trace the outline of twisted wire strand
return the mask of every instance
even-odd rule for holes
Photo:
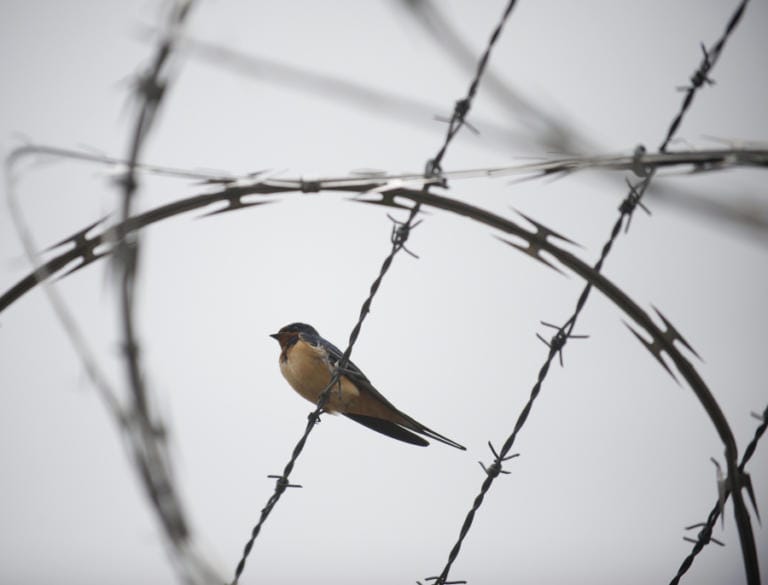
[[[587,282],[578,298],[574,311],[549,344],[549,351],[540,369],[527,401],[520,413],[511,432],[498,452],[489,444],[494,457],[493,463],[486,468],[486,476],[463,522],[457,539],[449,553],[447,561],[438,577],[434,578],[436,585],[444,585],[447,581],[452,566],[460,552],[464,541],[473,523],[474,518],[495,480],[503,471],[503,463],[515,456],[509,454],[521,429],[525,424],[550,370],[551,364],[556,355],[561,353],[569,338],[573,337],[573,330],[592,290],[592,284]],[[680,109],[674,118],[660,147],[663,152],[678,129],[697,92],[708,79],[708,73],[721,53],[726,41],[740,20],[748,0],[743,0],[729,20],[724,33],[710,53],[705,50],[703,59],[692,79],[692,85],[687,91]],[[655,167],[649,170],[640,166],[634,171],[644,177],[638,184],[629,183],[629,192],[619,208],[619,215],[612,228],[609,236],[603,246],[598,260],[594,266],[595,271],[600,272],[624,224],[628,228],[634,211],[641,201],[655,173]],[[757,585],[759,580],[754,552],[754,541],[752,537],[752,559],[747,551],[743,537],[742,542],[749,583]],[[637,152],[641,157],[646,150],[640,146]],[[734,502],[740,492],[735,489]],[[739,522],[741,536],[743,531]],[[751,527],[748,531],[751,536]]]

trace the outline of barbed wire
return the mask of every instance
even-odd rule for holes
[[[718,540],[712,537],[712,532],[718,519],[722,515],[724,504],[731,495],[731,488],[727,485],[725,491],[714,505],[704,523],[699,523],[686,527],[686,530],[700,529],[695,540],[685,536],[683,539],[694,543],[692,550],[681,564],[674,578],[670,581],[670,585],[677,585],[685,574],[689,570],[696,558],[706,545],[712,542],[722,545]],[[742,457],[739,467],[739,472],[745,474],[746,465],[750,460],[756,449],[758,443],[768,427],[768,406],[762,414],[755,417],[762,421],[755,431],[753,438],[747,446]]]
[[[723,33],[709,51],[702,42],[701,47],[703,55],[699,66],[690,79],[691,85],[684,89],[686,93],[678,113],[673,120],[669,127],[666,135],[659,148],[659,152],[664,152],[677,131],[694,98],[697,91],[704,85],[713,85],[714,81],[709,78],[709,73],[719,59],[727,41],[739,23],[750,0],[742,0],[730,17]]]
[[[539,143],[544,150],[573,154],[591,149],[586,137],[578,134],[571,125],[556,117],[550,112],[546,112],[524,96],[521,92],[513,88],[490,70],[484,75],[483,86],[486,92],[517,121],[528,129],[531,142]],[[439,4],[428,0],[400,0],[399,4],[442,50],[465,69],[477,67],[477,57],[458,31],[444,15]]]
[[[300,455],[308,438],[319,418],[334,386],[340,383],[340,378],[349,361],[352,351],[376,293],[396,254],[402,250],[414,255],[404,247],[421,207],[420,202],[416,202],[411,208],[407,220],[401,223],[390,217],[394,224],[391,236],[392,247],[370,289],[369,294],[361,308],[358,320],[351,333],[347,347],[339,361],[335,364],[330,381],[320,395],[315,409],[309,416],[304,433],[296,445],[289,461],[280,476],[274,476],[276,480],[275,490],[262,510],[259,520],[252,530],[236,568],[232,585],[237,585],[255,541],[260,533],[261,528],[287,487],[296,487],[289,483],[289,477],[297,459]],[[451,142],[464,124],[492,49],[496,42],[503,26],[517,0],[510,0],[484,51],[466,96],[455,104],[454,112],[449,122],[445,138],[436,155],[427,162],[424,175],[425,180],[423,188],[425,193],[433,183],[432,178],[442,182],[441,173],[441,162]]]
[[[140,105],[129,146],[126,170],[118,182],[121,188],[120,226],[124,226],[126,221],[132,214],[133,202],[138,186],[136,167],[146,139],[152,127],[167,88],[167,68],[174,46],[175,32],[185,21],[193,5],[192,0],[176,0],[171,6],[168,30],[159,44],[152,63],[146,72],[139,76],[135,89]],[[116,231],[117,240],[114,258],[119,280],[119,308],[123,342],[122,346],[130,388],[132,392],[137,419],[151,428],[154,424],[151,420],[144,377],[140,363],[140,350],[136,335],[136,328],[134,320],[134,295],[139,257],[139,241],[138,232],[128,232],[118,227]]]
[[[97,389],[123,440],[123,445],[132,461],[147,497],[162,527],[172,561],[182,581],[196,585],[219,580],[214,571],[195,546],[175,484],[165,443],[168,431],[160,416],[150,410],[150,395],[142,379],[133,324],[132,308],[138,250],[137,231],[131,227],[132,200],[138,186],[136,172],[140,167],[138,159],[142,146],[156,116],[166,83],[164,73],[171,55],[177,30],[182,26],[192,7],[192,0],[177,0],[169,4],[170,11],[164,35],[154,55],[153,63],[136,84],[136,92],[141,102],[129,149],[129,154],[118,180],[122,196],[122,219],[109,234],[115,266],[120,273],[119,293],[124,334],[123,346],[133,406],[123,407],[66,305],[50,281],[50,277],[58,268],[49,262],[40,263],[40,254],[23,217],[15,195],[15,167],[22,158],[40,153],[39,149],[23,147],[12,152],[6,159],[7,196],[15,224],[27,256],[35,268],[31,278],[44,286],[51,304],[85,369],[87,376]],[[75,242],[88,243],[87,234],[99,221],[75,234]],[[83,265],[107,254],[97,254],[91,249],[88,262],[84,257]]]
[[[62,255],[44,265],[47,266],[56,259],[51,272],[37,270],[33,274],[36,278],[30,288],[39,284],[41,279],[45,280],[54,272],[65,267],[77,258],[81,262],[69,272],[76,271],[103,256],[115,253],[116,248],[96,254],[94,242],[114,242],[114,235],[122,233],[124,238],[129,234],[152,222],[186,211],[199,208],[216,202],[225,201],[228,206],[210,213],[219,213],[265,203],[261,202],[244,203],[241,198],[247,194],[259,193],[266,194],[281,193],[293,191],[310,192],[330,190],[355,191],[361,193],[380,193],[385,198],[395,192],[390,181],[406,179],[416,182],[421,181],[422,190],[425,195],[431,186],[444,183],[449,174],[442,171],[441,162],[446,149],[455,134],[462,125],[466,124],[465,116],[469,109],[469,104],[460,106],[461,100],[456,105],[443,146],[434,159],[430,160],[423,176],[388,176],[386,183],[376,182],[369,190],[361,189],[361,184],[332,185],[330,180],[326,183],[311,181],[301,181],[300,186],[295,183],[290,186],[286,180],[267,179],[261,183],[259,177],[249,187],[241,184],[232,185],[233,178],[224,178],[201,173],[200,179],[215,183],[219,182],[229,184],[224,190],[217,193],[202,195],[169,205],[138,216],[124,215],[117,224],[99,235],[91,238],[87,234],[101,222],[96,222],[73,236],[64,240],[59,244],[75,243],[66,255],[66,262]],[[517,454],[509,455],[514,437],[523,425],[544,380],[554,355],[562,356],[562,351],[568,339],[580,337],[572,333],[577,318],[587,299],[592,282],[590,281],[579,298],[576,310],[571,318],[561,327],[544,324],[555,328],[557,332],[548,344],[549,354],[539,373],[539,377],[526,406],[521,413],[512,435],[505,441],[504,448],[512,437],[506,453],[503,448],[497,452],[489,441],[489,446],[494,458],[492,464],[483,467],[489,487],[495,477],[506,472],[503,468],[503,463]],[[410,212],[406,222],[396,222],[391,235],[392,250],[385,260],[377,278],[371,287],[370,294],[362,306],[359,319],[350,336],[350,343],[332,378],[331,382],[323,393],[326,397],[331,388],[338,382],[342,364],[346,364],[374,296],[395,254],[404,248],[411,228],[415,227],[413,221],[418,214],[422,199],[414,199],[414,205],[409,208]],[[620,215],[595,267],[599,271],[622,227],[628,230],[635,207],[642,204],[641,200],[653,175],[662,164],[652,164],[646,161],[652,156],[642,152],[633,156],[631,170],[643,178],[644,183],[629,186],[629,193],[620,207]],[[286,487],[299,487],[288,483],[288,477],[308,435],[321,414],[324,401],[322,395],[315,410],[310,416],[305,433],[294,450],[294,454],[281,476],[269,476],[276,479],[275,495],[277,499],[270,506],[271,498],[267,505],[270,511]],[[539,255],[540,249],[536,247],[536,240],[558,235],[533,221],[537,229],[527,248],[507,242],[537,259],[546,263]],[[705,84],[711,83],[707,75],[724,44],[724,40],[716,45],[717,50],[705,51],[706,70],[698,78],[695,74],[691,81],[695,84],[694,79],[700,81],[694,90]],[[671,126],[666,139],[660,148],[661,152],[658,156],[665,154],[667,144],[679,125],[690,104],[688,93],[680,112]],[[470,88],[470,93],[473,97],[490,51],[490,46],[481,61],[476,78]],[[746,4],[745,0],[737,10],[738,18],[734,15],[729,22],[725,36],[730,35],[737,23]],[[751,454],[759,437],[758,433],[748,447],[739,469],[743,473],[743,467]],[[667,333],[673,332],[672,341],[685,341],[673,329],[667,329]],[[132,173],[141,167],[137,162],[128,165]],[[503,24],[503,18],[492,39],[492,43],[497,38]],[[7,293],[0,297],[0,312],[11,303],[3,305],[1,300],[6,298]],[[465,531],[462,529],[459,547],[471,524],[471,520]],[[435,577],[430,579],[446,585],[445,578]],[[477,506],[473,505],[472,516],[482,502],[482,497],[478,503],[476,497]],[[250,548],[246,546],[246,551],[242,560],[243,566]],[[504,16],[508,16],[514,2],[511,2]],[[764,413],[761,433],[765,430],[765,415]],[[264,515],[257,525],[258,529],[266,518]],[[390,202],[394,207],[406,208],[394,203],[394,199]],[[351,180],[362,181],[358,177]],[[485,491],[481,491],[480,496],[484,496]],[[672,326],[661,316],[667,325]],[[654,353],[658,360],[660,354]],[[689,160],[688,164],[697,165]],[[236,574],[235,583],[240,574]],[[365,176],[363,180],[372,179]],[[255,536],[250,541],[251,546]],[[703,65],[697,72],[702,71]]]
[[[414,206],[405,222],[394,222],[391,238],[391,250],[383,262],[378,274],[370,288],[368,296],[361,307],[358,319],[350,335],[347,347],[342,356],[335,365],[329,382],[320,394],[314,411],[309,414],[308,421],[302,436],[294,447],[291,457],[280,475],[267,476],[276,479],[274,491],[261,511],[259,520],[253,528],[236,567],[232,585],[237,585],[255,541],[272,510],[288,487],[302,487],[288,481],[298,458],[301,454],[308,438],[323,411],[332,390],[339,383],[343,371],[347,368],[352,351],[359,335],[364,321],[370,311],[370,307],[377,292],[397,253],[404,249],[418,209]]]
[[[492,464],[485,468],[486,476],[463,522],[457,539],[450,551],[444,568],[435,580],[435,585],[444,585],[477,513],[494,481],[503,471],[503,464],[514,456],[510,452],[520,431],[524,425],[546,379],[553,359],[562,352],[573,332],[576,323],[589,297],[593,283],[587,282],[578,299],[573,313],[557,331],[548,345],[548,353],[540,369],[528,400],[518,416],[512,431],[497,452],[489,441],[489,446],[494,457]],[[725,444],[729,473],[729,480],[734,488],[734,504],[749,585],[759,585],[759,572],[753,536],[744,504],[740,499],[739,480],[733,473],[736,454],[735,441],[726,422],[725,427],[718,429]],[[679,127],[696,93],[706,81],[710,83],[708,75],[728,37],[738,23],[748,0],[743,0],[730,20],[723,36],[716,44],[711,57],[705,49],[703,59],[691,80],[692,84],[688,90],[679,111],[673,120],[659,149],[663,152]],[[594,267],[595,272],[600,272],[623,226],[628,230],[634,210],[638,207],[656,169],[648,170],[637,164],[632,170],[643,179],[635,185],[628,181],[629,192],[619,208],[619,215]],[[645,147],[639,146],[635,155],[639,158],[645,154]],[[534,247],[530,247],[530,253],[536,257],[539,251]],[[658,347],[645,344],[648,349],[658,351]],[[660,355],[656,352],[655,357],[664,365]]]
[[[531,180],[554,175],[565,175],[585,170],[628,171],[643,173],[653,170],[679,169],[678,173],[693,174],[743,168],[768,168],[768,145],[756,144],[734,145],[730,148],[706,149],[691,149],[654,153],[635,148],[631,154],[599,154],[549,158],[534,162],[441,171],[441,177],[450,181],[483,178],[500,178],[523,175],[523,180]],[[378,187],[387,187],[393,180],[408,183],[425,181],[424,171],[393,173],[365,170],[341,176],[306,178],[281,177],[278,173],[266,170],[240,175],[221,170],[197,170],[146,163],[134,162],[134,170],[154,175],[194,180],[211,185],[235,185],[264,184],[294,186],[300,182],[316,183],[320,190],[339,185],[374,184]],[[33,155],[68,159],[110,167],[106,173],[122,177],[129,163],[125,159],[100,153],[42,144],[26,144],[13,150],[10,156],[17,158]]]
[[[475,73],[465,97],[456,102],[448,126],[444,141],[434,158],[428,162],[426,176],[430,177],[438,175],[442,172],[441,163],[448,147],[458,132],[465,123],[466,117],[470,109],[492,51],[512,10],[516,4],[516,0],[510,0],[491,35],[485,49],[478,62]]]
[[[656,327],[649,317],[618,288],[589,266],[549,241],[549,237],[560,237],[550,230],[538,224],[534,232],[528,232],[509,220],[461,201],[440,196],[420,190],[399,188],[369,192],[368,197],[379,197],[381,201],[355,200],[364,203],[376,203],[397,208],[411,209],[395,201],[403,198],[472,219],[493,228],[515,236],[529,243],[529,248],[514,247],[551,266],[539,253],[546,252],[562,264],[590,282],[653,338],[659,360],[661,351],[665,352],[688,382],[713,420],[722,419],[722,414],[706,386],[691,366],[674,345],[675,341],[685,343],[666,319],[662,318],[668,328],[666,332]],[[237,210],[264,202],[241,203],[240,198],[250,194],[286,193],[286,187],[273,187],[261,185],[245,190],[238,188],[225,189],[219,193],[192,197],[169,204],[135,217],[127,224],[126,229],[140,229],[152,222],[219,201],[227,201],[230,205],[223,210]],[[85,262],[85,258],[95,257],[93,250],[112,239],[109,235],[115,228],[111,227],[103,232],[92,237],[83,236],[80,242],[71,241],[80,250],[72,255],[77,258],[82,253],[83,263],[72,270],[78,270]],[[336,190],[365,192],[364,187],[338,186]],[[293,187],[296,192],[306,192],[317,185],[308,184]],[[85,234],[90,230],[90,226],[81,231]]]

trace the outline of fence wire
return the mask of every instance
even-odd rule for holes
[[[461,550],[463,543],[471,528],[475,517],[494,481],[503,471],[503,464],[517,455],[510,453],[518,434],[528,419],[529,414],[547,376],[554,357],[561,354],[569,339],[574,337],[574,328],[592,289],[592,283],[588,282],[582,290],[573,313],[557,331],[548,344],[549,350],[525,405],[519,415],[512,431],[498,451],[488,442],[494,461],[485,467],[482,463],[486,476],[461,527],[458,538],[449,553],[447,561],[439,576],[430,578],[437,585],[446,585],[451,568]],[[736,451],[735,442],[728,428],[728,436],[724,437],[730,482],[747,578],[749,585],[759,585],[760,580],[755,545],[748,514],[741,495],[742,479],[735,466]],[[705,83],[711,83],[709,73],[722,52],[726,42],[740,20],[749,0],[743,0],[730,19],[722,36],[710,52],[703,48],[703,58],[694,74],[679,111],[674,118],[659,149],[663,153],[674,136],[691,104],[696,93]],[[642,180],[634,184],[628,181],[629,192],[619,208],[619,215],[593,269],[599,273],[623,226],[627,231],[634,211],[638,205],[643,206],[641,200],[655,173],[655,169],[648,170],[637,164],[634,171]],[[646,344],[647,349],[656,351],[655,356],[669,372],[656,347]],[[641,157],[646,151],[641,145],[635,153]],[[537,257],[539,251],[531,246],[530,252]]]
[[[685,536],[684,539],[694,543],[691,553],[682,562],[674,578],[670,581],[670,585],[677,585],[685,574],[689,570],[699,553],[711,542],[721,543],[712,537],[712,532],[718,519],[722,514],[724,505],[731,493],[731,487],[726,485],[724,491],[709,513],[706,521],[686,527],[686,530],[699,529],[696,540]],[[738,468],[739,472],[746,477],[746,466],[753,455],[759,441],[768,427],[768,406],[762,414],[755,417],[762,421],[755,431],[753,438],[747,446]]]
[[[490,56],[516,1],[509,1],[482,54],[466,96],[456,102],[443,143],[423,173],[326,179],[315,181],[272,179],[265,177],[238,178],[226,174],[204,173],[140,164],[139,153],[164,92],[162,73],[176,37],[169,34],[160,45],[153,65],[138,86],[142,104],[127,161],[45,147],[28,146],[13,153],[6,162],[6,175],[11,182],[13,164],[22,156],[44,153],[77,157],[104,164],[124,164],[129,170],[122,176],[122,210],[119,222],[95,236],[88,236],[101,222],[97,222],[59,243],[75,246],[43,264],[30,243],[35,271],[0,297],[0,312],[39,283],[47,287],[49,277],[78,261],[67,274],[111,254],[121,274],[121,307],[124,349],[134,406],[128,414],[122,411],[109,388],[104,391],[105,399],[133,449],[135,463],[166,534],[183,568],[179,571],[188,582],[210,582],[217,579],[192,549],[189,531],[178,503],[164,452],[162,423],[152,409],[141,370],[133,320],[133,301],[138,253],[138,230],[158,220],[223,201],[227,205],[210,213],[219,213],[262,204],[242,201],[244,195],[336,190],[381,196],[379,201],[362,200],[408,210],[408,218],[402,222],[393,219],[391,247],[362,306],[345,351],[308,421],[305,429],[281,475],[274,476],[275,487],[248,539],[231,583],[237,584],[260,529],[287,488],[296,486],[288,480],[332,390],[347,365],[372,302],[395,256],[404,248],[423,203],[450,210],[500,228],[502,218],[429,193],[434,186],[447,186],[447,179],[495,176],[524,172],[538,176],[595,167],[632,171],[641,181],[628,184],[629,191],[619,208],[619,215],[594,267],[582,267],[580,274],[592,274],[578,298],[573,314],[560,326],[542,322],[556,331],[550,339],[537,335],[549,348],[529,397],[510,434],[498,450],[488,441],[493,458],[491,464],[480,463],[486,475],[440,575],[427,579],[441,585],[465,581],[448,581],[449,574],[488,490],[499,475],[508,473],[503,465],[518,454],[511,452],[518,434],[524,426],[556,356],[560,358],[568,340],[585,337],[574,333],[575,325],[594,285],[605,292],[606,280],[599,274],[622,228],[628,231],[635,208],[645,208],[642,199],[658,169],[673,164],[690,164],[696,171],[717,170],[739,163],[765,167],[768,158],[764,149],[738,149],[670,154],[666,152],[700,87],[713,83],[709,75],[749,3],[743,0],[730,18],[722,36],[709,50],[702,45],[703,59],[690,79],[683,102],[655,156],[639,146],[631,157],[579,157],[505,168],[444,172],[441,163],[452,140],[464,124]],[[735,443],[723,416],[724,428],[713,420],[725,444],[728,472],[724,497],[711,511],[706,522],[690,528],[701,528],[692,553],[685,559],[672,583],[677,583],[707,543],[713,540],[711,534],[726,498],[732,495],[748,584],[759,583],[759,570],[751,527],[741,490],[752,487],[745,468],[768,424],[768,408],[761,414],[761,423],[737,466]],[[222,190],[193,197],[138,215],[132,214],[132,202],[137,185],[136,171],[201,179]],[[527,247],[505,240],[509,245],[551,266],[539,253],[547,250],[571,268],[565,252],[561,256],[547,238],[565,238],[527,217],[535,227],[534,233],[512,232],[526,240]],[[693,351],[671,323],[659,314],[667,329],[651,332],[654,342],[648,342],[632,330],[671,375],[671,371],[661,357],[664,350],[670,356],[676,341]],[[182,25],[192,3],[179,2],[171,19],[171,27]],[[96,254],[97,246],[113,241],[113,248]],[[394,201],[400,197],[411,200],[408,207]],[[698,377],[685,367],[682,375]],[[85,349],[83,361],[89,363]]]
[[[318,420],[333,388],[340,382],[340,376],[348,364],[353,348],[377,291],[396,254],[404,249],[411,230],[415,225],[415,219],[422,205],[417,201],[410,210],[408,217],[405,222],[395,222],[391,239],[392,247],[370,289],[369,295],[362,305],[358,320],[350,335],[348,345],[341,358],[335,366],[330,381],[319,397],[315,410],[310,414],[304,433],[295,447],[291,457],[280,476],[276,476],[276,483],[274,492],[261,512],[259,520],[252,530],[240,560],[237,565],[232,585],[236,585],[243,572],[248,557],[265,521],[287,487],[299,487],[289,483],[289,476],[311,432]],[[466,117],[470,109],[492,50],[510,13],[514,7],[516,0],[510,0],[496,27],[478,64],[476,72],[465,97],[456,103],[443,143],[434,157],[427,162],[424,175],[425,179],[440,179],[442,161],[452,140],[466,122]],[[425,193],[433,183],[425,181],[424,187]]]

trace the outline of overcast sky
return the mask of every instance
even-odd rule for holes
[[[420,259],[400,254],[385,279],[352,356],[378,389],[406,413],[468,447],[467,453],[436,443],[424,449],[394,441],[341,417],[323,416],[291,478],[305,487],[285,493],[253,549],[241,583],[413,583],[440,572],[481,483],[491,456],[486,443],[502,444],[527,399],[547,351],[535,334],[552,335],[539,321],[563,323],[584,284],[575,274],[560,275],[496,240],[492,229],[433,209],[407,243]],[[221,575],[230,578],[249,533],[281,472],[312,408],[281,379],[273,332],[291,321],[307,321],[342,349],[390,244],[389,210],[332,194],[271,197],[273,204],[200,220],[195,212],[164,221],[143,232],[137,324],[148,382],[169,427],[174,468],[197,544]],[[683,527],[704,521],[717,496],[712,456],[723,463],[723,446],[690,388],[676,383],[627,329],[623,313],[599,292],[593,294],[575,330],[591,337],[567,345],[564,368],[554,367],[513,450],[522,455],[508,464],[477,515],[451,576],[475,585],[501,583],[666,583],[691,548]],[[144,152],[144,161],[190,169],[215,169],[241,174],[265,169],[284,177],[339,176],[360,168],[419,172],[440,147],[453,103],[464,95],[474,72],[433,39],[400,2],[208,2],[195,6],[186,30],[190,36],[252,59],[186,49],[174,63],[174,78]],[[0,582],[20,584],[168,583],[175,579],[158,526],[114,427],[41,290],[32,291],[0,314]],[[583,153],[630,153],[640,143],[652,151],[660,144],[701,56],[700,43],[713,44],[736,5],[736,1],[521,1],[510,16],[468,119],[480,134],[463,129],[444,157],[445,170],[515,164],[558,154],[531,111],[517,109],[493,88],[500,83],[569,128]],[[665,177],[656,184],[679,204],[648,198],[651,217],[639,211],[607,261],[604,273],[643,308],[658,307],[704,359],[689,356],[717,399],[743,452],[768,401],[767,234],[698,212],[685,202],[712,201],[766,218],[765,171],[739,169],[718,173]],[[4,1],[0,3],[0,138],[4,154],[27,141],[125,156],[135,111],[130,85],[154,52],[147,30],[163,21],[163,4],[149,1]],[[754,0],[682,125],[673,148],[710,148],[768,138],[768,4]],[[624,176],[590,173],[512,184],[507,178],[453,180],[445,194],[524,223],[514,208],[581,244],[569,249],[590,264],[596,261],[625,193]],[[40,157],[23,165],[19,189],[24,214],[40,247],[47,247],[116,209],[120,198],[110,168]],[[115,284],[106,261],[65,278],[57,285],[111,380],[124,390]],[[744,581],[731,505],[714,535],[727,546],[707,546],[684,581],[701,585]],[[477,58],[506,3],[439,2],[443,15]],[[8,289],[30,271],[6,206],[0,214],[0,290]],[[146,210],[202,191],[192,181],[143,176],[137,206]],[[760,444],[749,468],[763,515],[768,512],[768,446]],[[768,574],[768,535],[754,522],[763,578]]]

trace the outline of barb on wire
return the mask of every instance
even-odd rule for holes
[[[559,358],[560,366],[563,367],[563,353],[562,351],[568,339],[588,339],[590,335],[567,334],[563,327],[543,321],[539,322],[545,326],[556,330],[556,332],[548,342],[541,334],[537,333],[536,337],[546,345],[550,349],[554,348],[556,351]]]
[[[711,529],[707,530],[707,523],[699,523],[685,527],[685,530],[692,530],[696,528],[701,528],[696,539],[686,536],[682,539],[688,542],[696,543],[700,540],[708,542],[713,542],[722,547],[726,546],[723,542],[711,536]]]
[[[711,49],[707,50],[703,42],[701,46],[703,55],[699,66],[691,77],[691,85],[686,89],[686,93],[679,111],[670,125],[665,138],[658,149],[661,153],[665,152],[670,142],[673,138],[690,106],[696,93],[704,84],[710,85],[714,83],[708,75],[718,60],[726,43],[740,21],[750,0],[741,0],[728,22],[723,33]]]
[[[670,585],[677,585],[706,545],[713,541],[723,547],[723,543],[712,537],[712,532],[723,510],[724,504],[731,495],[731,486],[726,482],[724,495],[718,494],[718,498],[711,510],[705,522],[686,527],[686,530],[700,528],[696,540],[684,536],[684,540],[694,543],[694,547],[681,564],[675,576],[670,580]],[[737,471],[741,474],[745,474],[746,466],[752,457],[761,438],[768,427],[768,405],[761,415],[755,417],[762,421],[756,429],[752,439],[745,449]]]
[[[262,510],[258,521],[252,530],[236,568],[231,585],[237,585],[242,574],[255,541],[259,535],[264,524],[287,487],[300,487],[289,483],[289,478],[297,460],[301,454],[309,436],[320,417],[334,387],[340,383],[340,377],[348,365],[353,349],[361,330],[363,323],[369,312],[374,298],[397,253],[404,249],[411,230],[421,222],[414,222],[419,206],[414,204],[406,221],[400,222],[390,217],[394,225],[391,240],[391,250],[383,262],[376,278],[371,285],[368,296],[361,307],[358,319],[350,335],[346,350],[336,364],[329,382],[318,398],[315,410],[308,416],[308,420],[304,433],[294,448],[292,454],[281,475],[272,477],[276,478],[275,490]]]
[[[483,84],[488,93],[517,120],[527,127],[532,136],[545,150],[570,153],[582,152],[588,150],[586,138],[577,134],[567,123],[542,110],[490,70],[485,76]],[[401,0],[399,3],[418,24],[429,34],[430,38],[465,69],[475,68],[477,64],[476,56],[457,30],[443,14],[439,4],[428,0]],[[465,120],[465,125],[472,129]],[[441,117],[440,121],[448,121]]]
[[[507,5],[485,48],[477,64],[475,75],[468,89],[466,96],[456,102],[452,115],[448,123],[448,127],[443,144],[434,158],[429,161],[428,168],[432,167],[430,172],[426,172],[427,176],[442,174],[442,160],[448,147],[462,126],[466,124],[465,119],[468,114],[483,75],[486,69],[491,52],[496,43],[507,20],[516,3],[516,0],[509,0]]]
[[[488,446],[494,457],[493,463],[487,466],[481,461],[478,462],[485,473],[490,476],[496,477],[500,474],[510,474],[511,472],[503,469],[503,463],[519,456],[519,453],[505,456],[500,455],[494,447],[490,440],[488,442]]]

